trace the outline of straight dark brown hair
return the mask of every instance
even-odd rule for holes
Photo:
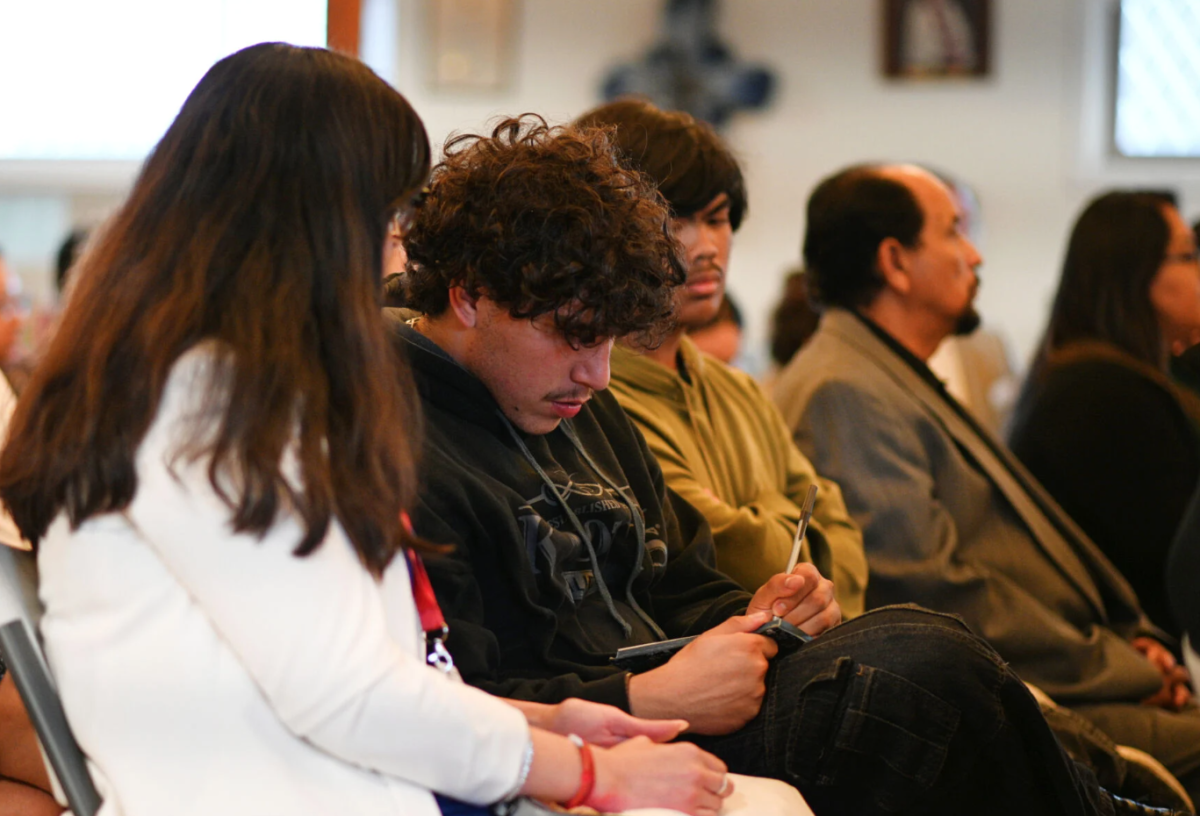
[[[21,398],[0,463],[0,495],[23,534],[36,545],[60,511],[76,526],[91,517],[127,507],[138,489],[134,455],[155,416],[168,374],[181,354],[203,340],[215,341],[217,431],[187,440],[186,456],[210,459],[209,480],[230,507],[235,530],[264,534],[282,506],[293,506],[307,528],[295,551],[302,556],[316,549],[336,515],[367,568],[380,573],[400,547],[413,544],[397,517],[415,491],[413,438],[418,415],[407,371],[386,340],[380,313],[382,251],[389,220],[426,183],[431,155],[424,127],[406,100],[357,60],[324,50],[263,43],[222,59],[205,74],[144,166],[127,201],[81,261],[59,332]],[[294,445],[300,478],[291,486],[280,469],[284,450]]]
[[[1166,208],[1175,206],[1169,194],[1156,191],[1116,190],[1100,195],[1088,203],[1072,229],[1041,352],[1042,356],[1069,343],[1084,340],[1102,340],[1159,369],[1163,366],[1162,332],[1150,298],[1150,287],[1163,262],[1171,236]]]

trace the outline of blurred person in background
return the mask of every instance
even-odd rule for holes
[[[740,354],[743,332],[743,320],[740,310],[727,292],[722,298],[718,309],[714,317],[704,325],[688,331],[689,337],[700,350],[711,355],[727,365],[733,365]]]
[[[1200,271],[1194,234],[1167,197],[1159,193],[1112,191],[1095,198],[1084,209],[1072,230],[1048,326],[1018,403],[1010,439],[1012,450],[1130,581],[1151,620],[1170,632],[1178,632],[1165,596],[1164,573],[1167,551],[1200,475],[1200,444],[1195,423],[1200,422],[1200,398],[1170,381],[1167,362],[1200,332]]]
[[[0,369],[4,365],[14,344],[20,325],[20,319],[16,312],[15,304],[9,293],[9,275],[7,261],[2,249],[0,249]]]
[[[55,279],[56,289],[61,298],[65,293],[69,280],[70,272],[82,254],[90,233],[88,229],[76,228],[69,233],[60,246],[55,259]]]
[[[820,317],[811,300],[803,268],[796,268],[786,274],[782,298],[771,314],[770,345],[771,366],[761,382],[769,394],[780,371],[816,331]]]
[[[1180,351],[1174,351],[1170,359],[1169,370],[1171,377],[1179,383],[1200,397],[1200,336],[1190,338],[1190,343],[1185,343],[1187,347]],[[1200,243],[1200,220],[1195,220],[1192,225],[1193,234]]]
[[[56,325],[56,310],[31,303],[24,291],[21,279],[7,263],[0,251],[0,368],[17,394],[23,390],[33,369],[47,345]]]
[[[27,312],[20,300],[21,292],[20,280],[10,268],[2,250],[0,250],[0,370],[14,390],[19,393],[28,375],[28,369],[23,341]]]
[[[1200,716],[1186,678],[1171,659],[1172,638],[1150,622],[1125,578],[1008,449],[959,404],[926,363],[945,337],[975,329],[980,321],[974,306],[982,257],[961,227],[960,206],[947,186],[922,168],[900,165],[859,165],[846,168],[821,181],[808,200],[804,246],[805,261],[825,310],[817,333],[782,373],[774,394],[801,447],[821,473],[841,485],[850,513],[862,529],[870,570],[867,607],[914,602],[961,617],[988,640],[1023,679],[1041,688],[1053,701],[1086,718],[1115,742],[1140,748],[1167,766],[1193,795],[1200,795]],[[1112,515],[1121,515],[1124,480],[1105,486]]]

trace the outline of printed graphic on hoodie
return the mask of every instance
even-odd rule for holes
[[[518,519],[523,531],[527,554],[542,593],[546,596],[558,595],[576,605],[597,591],[596,566],[604,583],[615,595],[623,596],[633,569],[648,566],[656,571],[666,567],[667,549],[655,527],[646,530],[646,555],[639,561],[632,557],[638,546],[636,531],[630,508],[617,491],[599,483],[592,474],[568,474],[560,468],[552,468],[548,474],[559,492],[566,500],[589,537],[595,553],[595,565],[584,542],[548,485],[518,508]],[[611,558],[614,548],[622,553],[621,557]]]

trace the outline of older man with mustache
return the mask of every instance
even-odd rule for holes
[[[903,165],[864,165],[847,168],[820,182],[808,201],[804,258],[825,308],[818,332],[781,373],[774,395],[801,448],[824,473],[840,482],[852,517],[862,526],[871,575],[867,608],[908,601],[959,616],[990,642],[1020,676],[1087,719],[1115,741],[1150,753],[1176,775],[1194,798],[1200,795],[1200,712],[1166,645],[1172,639],[1150,623],[1127,581],[1012,454],[952,398],[925,363],[945,337],[972,331],[980,322],[974,307],[981,256],[962,229],[958,205],[944,183],[920,168]],[[1113,484],[1113,512],[1120,513],[1120,485]]]

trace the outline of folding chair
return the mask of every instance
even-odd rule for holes
[[[0,655],[11,674],[38,738],[52,778],[64,794],[74,816],[94,816],[101,801],[86,765],[84,757],[70,729],[39,644],[34,632],[40,609],[36,596],[32,554],[0,545]]]

